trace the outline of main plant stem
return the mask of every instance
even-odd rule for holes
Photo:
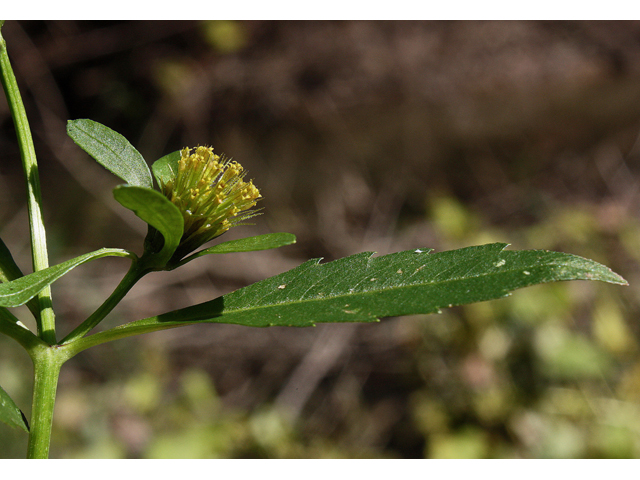
[[[30,429],[28,445],[27,458],[32,459],[48,459],[53,416],[57,386],[60,369],[65,360],[57,351],[58,347],[45,346],[39,349],[37,354],[33,355],[34,371],[34,386]]]
[[[51,291],[48,285],[37,296],[36,316],[37,336],[45,343],[29,350],[34,366],[34,386],[27,458],[48,458],[52,423],[59,372],[65,360],[56,347],[51,347],[56,343],[55,318],[51,302]],[[0,25],[0,78],[14,123],[26,180],[33,268],[34,272],[46,269],[49,265],[45,230],[42,213],[42,202],[38,170],[34,145],[25,109],[1,31],[4,21]],[[16,330],[17,339],[25,340],[23,332]]]
[[[0,64],[1,78],[17,134],[23,167],[26,178],[28,197],[28,207],[31,237],[33,269],[37,271],[45,269],[49,266],[45,229],[42,216],[42,204],[37,162],[31,132],[25,110],[15,76],[7,52],[6,43],[0,31]],[[37,296],[40,314],[36,318],[38,330],[38,336],[51,345],[56,344],[55,327],[55,318],[51,303],[51,291],[48,285]]]

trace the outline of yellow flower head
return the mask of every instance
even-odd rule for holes
[[[184,148],[181,152],[177,173],[174,178],[160,185],[163,194],[178,207],[184,217],[184,231],[179,250],[186,253],[194,250],[208,241],[224,233],[232,227],[240,224],[247,219],[259,214],[256,210],[248,210],[254,206],[261,197],[259,190],[253,185],[252,181],[247,182],[243,180],[245,173],[243,168],[239,163],[213,153],[213,148],[200,146],[194,149]]]

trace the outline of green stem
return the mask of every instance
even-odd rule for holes
[[[66,352],[55,346],[44,346],[31,351],[34,368],[34,388],[30,428],[28,445],[27,458],[32,459],[44,459],[48,458],[56,393],[59,374],[61,366],[69,357]]]
[[[78,339],[71,343],[64,345],[68,350],[70,356],[73,356],[89,348],[113,341],[138,335],[186,326],[196,324],[192,322],[159,324],[142,324],[138,321],[122,325],[100,332]],[[153,317],[146,320],[153,320],[157,317]]]
[[[65,337],[60,343],[60,345],[67,345],[81,338],[85,335],[101,322],[118,304],[135,284],[146,274],[150,271],[139,260],[134,258],[128,272],[112,293],[96,311],[89,317]]]
[[[6,47],[6,43],[0,31],[0,62],[1,80],[13,119],[18,139],[22,162],[26,178],[28,194],[28,205],[32,250],[33,271],[43,270],[49,266],[45,230],[42,215],[42,204],[38,171],[35,150],[28,121],[18,86],[9,58]],[[38,329],[38,336],[51,345],[56,344],[55,331],[55,318],[51,303],[51,291],[49,285],[38,294],[40,315],[36,318]]]

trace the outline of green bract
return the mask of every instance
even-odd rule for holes
[[[155,262],[160,267],[166,265],[178,246],[183,233],[183,220],[180,211],[159,192],[152,189],[127,185],[122,185],[114,189],[113,193],[115,198],[120,204],[129,209],[149,225],[149,233],[147,237],[145,252],[154,255]],[[159,231],[161,238],[156,235]]]

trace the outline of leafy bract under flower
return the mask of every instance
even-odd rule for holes
[[[243,179],[246,172],[239,163],[213,153],[213,147],[200,146],[193,149],[185,148],[181,151],[177,171],[174,177],[160,184],[163,194],[178,207],[184,218],[184,233],[180,243],[179,251],[186,253],[219,236],[231,228],[258,214],[257,210],[250,210],[261,197],[258,189],[253,185],[252,181],[246,182]]]

